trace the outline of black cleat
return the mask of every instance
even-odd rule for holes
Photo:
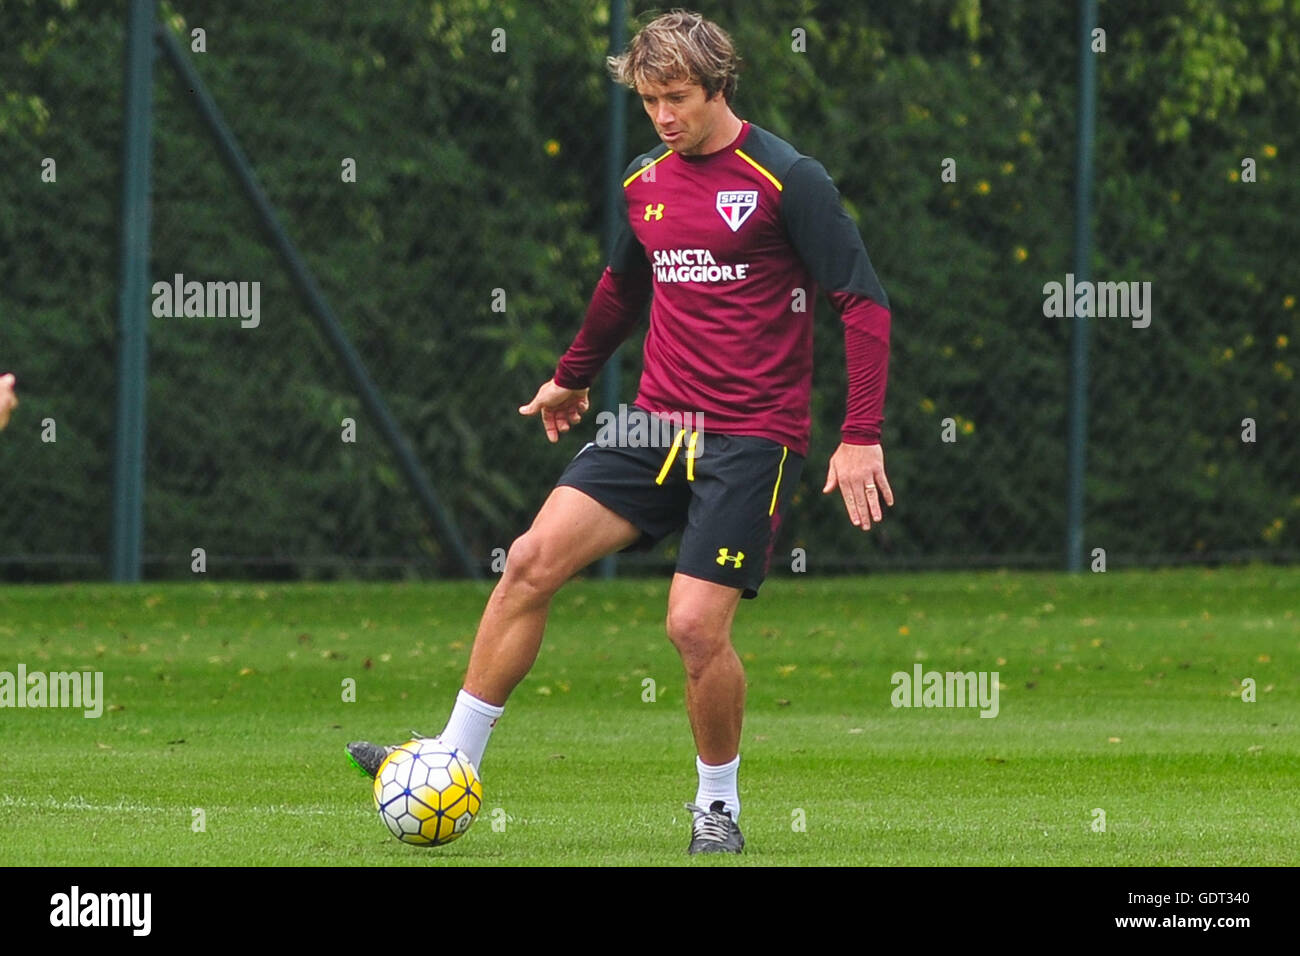
[[[708,811],[689,803],[684,806],[696,815],[692,825],[692,837],[688,850],[688,854],[709,853],[741,853],[744,846],[744,839],[739,828],[732,818],[723,801],[714,801]]]
[[[351,742],[346,747],[346,753],[352,765],[369,778],[374,778],[386,757],[396,749],[398,745],[382,746],[365,741]],[[413,732],[411,739],[425,739],[423,735]]]

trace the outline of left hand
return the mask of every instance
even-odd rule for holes
[[[895,501],[883,466],[883,448],[879,445],[860,445],[841,443],[830,459],[827,481],[822,494],[828,494],[839,486],[849,516],[855,526],[868,530],[873,522],[882,522],[881,501],[892,507]]]

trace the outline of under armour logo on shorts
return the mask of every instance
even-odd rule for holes
[[[745,556],[743,552],[738,552],[734,555],[730,555],[727,548],[719,548],[716,563],[724,566],[729,561],[733,562],[735,569],[740,567]]]

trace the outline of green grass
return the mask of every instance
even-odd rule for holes
[[[403,739],[407,730],[440,731],[459,684],[487,585],[447,584],[45,586],[0,588],[0,671],[102,670],[108,707],[98,720],[67,710],[0,710],[0,865],[485,864],[1292,865],[1300,856],[1295,790],[1300,762],[1300,569],[1265,568],[1085,574],[967,573],[772,581],[739,611],[735,637],[750,683],[742,749],[743,859],[687,859],[685,801],[695,796],[694,751],[683,707],[681,667],[662,630],[667,581],[574,582],[557,596],[540,660],[510,701],[484,758],[485,809],[465,839],[434,851],[408,847],[390,839],[370,805],[368,787],[341,752],[349,738]],[[1000,672],[999,717],[981,720],[974,709],[894,709],[889,676],[919,660],[927,669]],[[1258,702],[1242,702],[1240,680],[1256,680]],[[206,811],[206,832],[191,832],[193,807]],[[356,679],[357,702],[342,702],[343,679]],[[1091,830],[1093,808],[1106,811],[1106,832]],[[642,702],[644,678],[657,682],[657,701]],[[791,827],[801,809],[807,830]]]

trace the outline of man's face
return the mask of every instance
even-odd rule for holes
[[[687,80],[676,80],[664,85],[648,83],[638,86],[638,92],[648,115],[665,144],[678,153],[690,155],[697,152],[726,112],[725,99],[717,93],[711,101],[706,99],[703,87],[696,82]]]

